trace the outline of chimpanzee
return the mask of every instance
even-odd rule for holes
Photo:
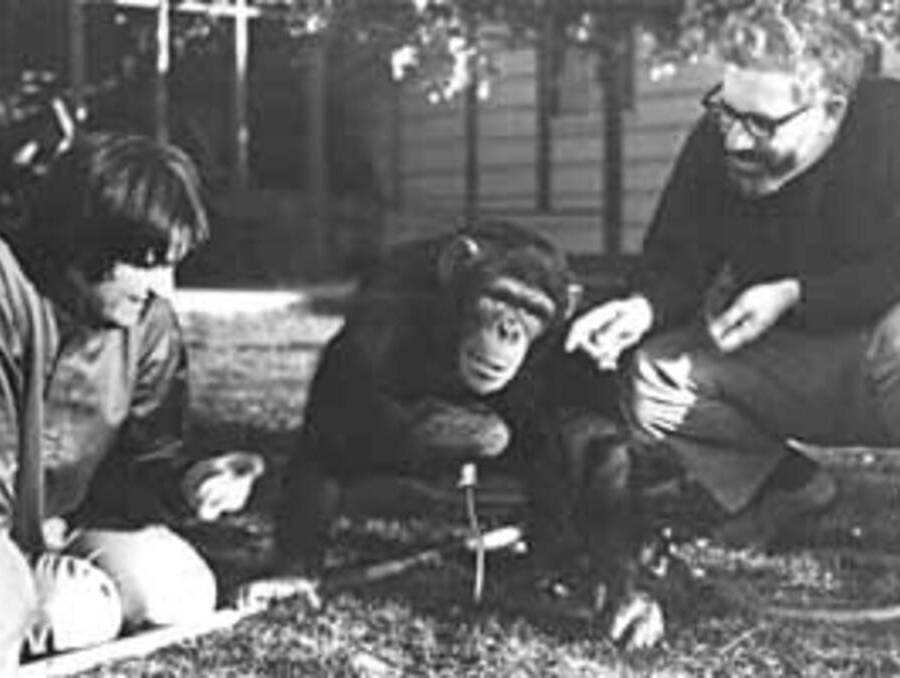
[[[536,552],[559,556],[584,540],[598,573],[622,601],[632,594],[635,564],[627,453],[617,436],[614,383],[561,348],[564,326],[578,304],[578,286],[564,256],[547,240],[514,224],[491,220],[445,235],[398,247],[362,284],[342,330],[326,345],[311,387],[299,449],[291,461],[277,523],[278,554],[287,567],[306,574],[317,572],[345,491],[357,482],[380,474],[426,477],[458,469],[462,461],[477,460],[479,467],[512,469],[524,482],[530,506],[530,538]]]

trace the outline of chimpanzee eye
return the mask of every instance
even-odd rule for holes
[[[509,316],[512,309],[504,302],[488,296],[481,296],[477,300],[474,312],[474,318],[475,322],[484,327],[492,326],[500,321],[505,317]]]
[[[477,310],[479,314],[484,317],[492,317],[502,312],[508,306],[505,302],[492,296],[482,295],[477,299]]]
[[[536,309],[531,306],[493,294],[483,294],[477,299],[476,310],[479,317],[486,321],[491,321],[505,314],[514,314],[516,319],[529,338],[533,339],[542,333],[549,321],[542,309]]]
[[[546,320],[540,315],[528,309],[519,309],[519,315],[520,321],[529,337],[534,338],[541,334],[546,326]]]

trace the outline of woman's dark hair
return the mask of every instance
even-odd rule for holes
[[[209,236],[208,218],[201,197],[199,174],[191,158],[179,148],[138,135],[102,132],[78,136],[72,147],[52,164],[42,184],[33,219],[23,236],[28,250],[42,257],[41,268],[75,266],[91,279],[101,279],[118,262],[147,266],[177,262]]]

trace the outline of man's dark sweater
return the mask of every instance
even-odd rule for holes
[[[756,283],[796,277],[801,282],[801,301],[784,320],[789,325],[807,330],[824,331],[869,325],[900,299],[900,82],[886,79],[864,80],[858,88],[834,144],[821,159],[774,194],[759,198],[743,198],[731,184],[726,171],[721,134],[712,120],[704,117],[691,133],[675,165],[645,239],[643,258],[632,280],[632,288],[646,295],[653,306],[657,327],[684,322],[699,309],[702,294],[723,265],[729,265],[739,290]]]

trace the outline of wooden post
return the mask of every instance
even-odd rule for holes
[[[322,33],[312,38],[309,74],[307,146],[306,150],[308,161],[307,171],[309,178],[308,187],[312,204],[313,231],[312,238],[315,266],[315,274],[320,276],[328,270],[330,253],[328,245],[329,189],[329,170],[327,154],[327,136],[328,132],[327,117],[327,27]]]
[[[84,12],[84,7],[81,0],[70,0],[68,5],[69,11],[69,64],[70,80],[69,84],[72,94],[75,120],[82,120],[86,117],[85,100],[85,88],[87,80],[86,42]]]
[[[250,45],[249,21],[263,15],[261,9],[250,5],[248,0],[235,0],[231,3],[213,3],[184,0],[173,5],[172,0],[105,0],[115,6],[136,9],[155,11],[157,15],[155,80],[154,85],[154,115],[155,137],[165,143],[169,137],[168,107],[169,103],[168,85],[171,57],[171,18],[173,14],[197,14],[215,17],[227,17],[234,20],[234,79],[232,125],[232,187],[245,188],[249,183],[248,155],[249,137],[249,128],[247,120],[247,68]],[[71,0],[72,6],[90,3],[102,3],[104,0]]]
[[[551,122],[553,89],[555,24],[552,6],[549,0],[542,5],[542,20],[540,36],[537,49],[536,110],[535,184],[536,186],[535,209],[540,212],[549,212],[552,208],[552,127]]]
[[[4,79],[15,77],[19,71],[20,56],[16,39],[17,35],[18,23],[17,17],[20,10],[20,0],[9,0],[0,3],[0,78]]]
[[[234,187],[241,190],[247,188],[249,183],[249,161],[248,157],[249,131],[247,116],[247,74],[249,47],[249,20],[247,0],[236,0],[234,20],[234,98],[233,105],[234,137],[234,154],[233,183]]]
[[[478,72],[476,57],[471,58],[469,65],[469,82],[465,90],[464,103],[464,137],[465,141],[464,182],[464,218],[467,225],[473,224],[478,217],[479,207],[480,177],[479,159]],[[474,16],[470,14],[467,21],[467,28],[468,38],[472,44],[477,38],[477,27]]]
[[[162,143],[168,142],[169,136],[168,107],[168,75],[170,67],[170,44],[171,36],[170,17],[170,0],[158,0],[157,10],[156,51],[156,63],[154,87],[154,114],[155,136]]]
[[[617,256],[622,250],[624,187],[624,125],[623,114],[626,82],[624,78],[627,45],[625,26],[619,16],[607,14],[602,37],[603,51],[601,63],[601,80],[603,88],[604,151],[603,174],[603,232],[604,254]]]

